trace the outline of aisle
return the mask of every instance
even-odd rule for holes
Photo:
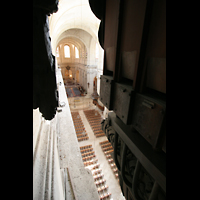
[[[115,176],[103,152],[99,143],[108,139],[107,138],[106,136],[96,138],[84,113],[83,110],[80,110],[78,111],[84,125],[86,132],[88,133],[89,139],[84,141],[79,142],[79,146],[81,147],[82,146],[89,145],[91,144],[95,152],[96,157],[98,160],[99,165],[100,163],[100,167],[102,170],[103,175],[104,173],[104,178],[106,181],[106,185],[108,185],[108,192],[110,192],[112,194],[110,198],[110,200],[125,200],[125,199],[121,193],[121,189],[119,185],[118,180]]]

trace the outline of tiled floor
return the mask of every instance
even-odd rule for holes
[[[79,99],[79,104],[77,109],[77,103],[74,107],[72,103],[70,107],[71,108],[71,112],[75,111],[78,112],[84,125],[85,131],[86,131],[89,138],[88,140],[80,141],[79,144],[80,148],[82,146],[89,145],[91,144],[96,156],[96,159],[98,159],[98,163],[100,164],[99,168],[102,169],[102,172],[104,175],[103,179],[107,180],[105,185],[109,186],[108,187],[108,191],[107,189],[106,194],[107,192],[111,193],[111,196],[106,199],[115,200],[123,200],[125,199],[121,193],[121,190],[119,185],[118,180],[115,176],[106,157],[103,152],[100,144],[99,143],[108,139],[107,138],[106,136],[99,137],[95,137],[94,133],[84,113],[84,110],[93,109],[95,109],[101,114],[97,109],[92,103],[92,99],[81,97]],[[74,102],[72,98],[69,99],[72,99],[71,102]]]

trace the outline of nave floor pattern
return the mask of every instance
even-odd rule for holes
[[[113,161],[110,157],[108,151],[112,151],[111,145],[107,142],[107,138],[105,134],[100,137],[96,137],[96,135],[93,128],[89,122],[85,113],[89,113],[95,117],[98,116],[99,124],[102,119],[101,112],[96,109],[84,109],[80,110],[72,111],[72,116],[76,118],[76,120],[81,121],[84,127],[83,132],[86,133],[88,138],[85,140],[79,140],[79,147],[82,152],[82,156],[84,164],[86,168],[91,168],[96,186],[99,192],[100,199],[105,200],[126,200],[121,193],[121,190],[118,181],[118,176],[117,169]]]

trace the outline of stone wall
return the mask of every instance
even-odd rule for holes
[[[80,151],[70,110],[68,102],[60,69],[58,69],[56,74],[59,93],[59,101],[65,106],[60,108],[62,112],[57,112],[55,118],[50,121],[43,119],[38,110],[33,110],[33,200],[44,199],[48,199],[52,198],[58,200],[64,200],[67,194],[66,191],[72,194],[76,200],[97,200],[99,199],[96,187],[95,188],[93,177],[90,171],[84,168],[84,165],[82,160]],[[72,189],[66,186],[69,178]],[[68,171],[68,177],[65,172]]]

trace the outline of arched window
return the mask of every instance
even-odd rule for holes
[[[64,48],[64,52],[65,58],[70,58],[70,47],[67,45],[65,45]]]
[[[75,47],[75,58],[79,58],[79,51],[77,47]]]

